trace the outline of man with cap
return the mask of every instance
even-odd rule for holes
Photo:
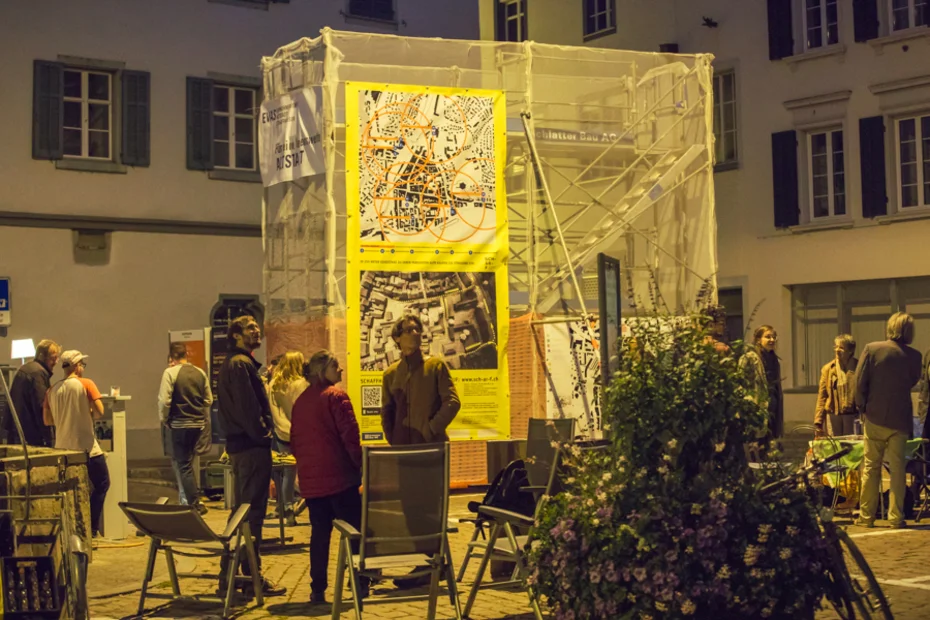
[[[100,393],[94,382],[82,376],[88,357],[74,349],[62,353],[60,358],[65,377],[49,389],[44,406],[45,425],[56,427],[55,449],[83,451],[88,454],[87,466],[89,479],[93,489],[90,496],[91,525],[94,538],[100,535],[103,506],[110,483],[106,458],[95,437],[94,420],[103,417],[104,409]]]

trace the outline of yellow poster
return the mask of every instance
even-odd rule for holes
[[[510,429],[507,348],[509,320],[507,207],[503,177],[506,149],[505,97],[501,91],[360,83],[346,83],[346,141],[348,388],[357,413],[363,442],[384,442],[380,416],[382,373],[401,356],[390,334],[395,321],[405,314],[418,314],[424,325],[423,354],[445,359],[463,407],[447,431],[451,440],[508,438]]]

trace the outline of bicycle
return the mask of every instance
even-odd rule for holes
[[[827,549],[830,559],[829,573],[834,587],[826,594],[828,599],[840,617],[846,620],[881,618],[885,620],[893,620],[890,606],[866,560],[848,534],[833,522],[833,510],[822,506],[819,493],[810,482],[811,475],[821,476],[828,471],[828,465],[849,453],[850,446],[822,460],[814,459],[811,464],[782,479],[766,485],[759,490],[764,497],[790,485],[802,482],[806,491],[804,499],[818,507],[822,532],[828,544]]]

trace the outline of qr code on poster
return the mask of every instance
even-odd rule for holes
[[[367,413],[369,409],[377,411],[381,409],[381,386],[364,386],[362,389],[362,409]]]

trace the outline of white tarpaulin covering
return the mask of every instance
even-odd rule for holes
[[[324,152],[321,136],[322,118],[322,89],[318,87],[300,89],[263,102],[259,120],[259,156],[262,180],[266,187],[280,183],[321,174],[325,171]]]

